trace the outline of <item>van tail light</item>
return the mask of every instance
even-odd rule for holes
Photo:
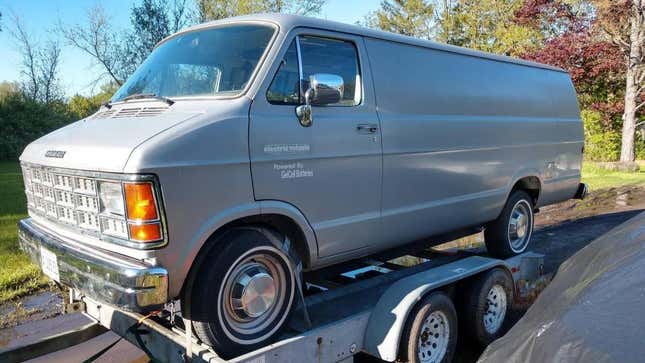
[[[138,242],[152,242],[162,240],[162,234],[158,208],[152,183],[148,182],[128,182],[124,184],[125,197],[128,220],[128,226],[130,233],[130,238]]]

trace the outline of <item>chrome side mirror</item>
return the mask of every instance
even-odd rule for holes
[[[306,105],[300,105],[296,107],[296,114],[300,124],[304,127],[309,127],[313,123],[312,112],[312,108],[310,103],[305,93],[305,97]]]
[[[342,77],[332,74],[322,74],[317,74],[311,75],[309,79],[309,86],[304,95],[305,104],[296,107],[296,114],[300,123],[304,127],[309,127],[313,123],[312,110],[312,105],[320,106],[337,103],[342,99],[344,92],[344,82]]]

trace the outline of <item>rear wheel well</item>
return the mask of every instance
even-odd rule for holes
[[[189,298],[190,288],[192,285],[200,267],[211,248],[217,245],[217,241],[218,237],[234,228],[245,226],[263,227],[285,236],[289,239],[304,268],[309,267],[311,262],[309,249],[307,244],[305,235],[297,223],[290,218],[283,215],[275,214],[265,214],[245,217],[230,222],[222,226],[212,233],[199,251],[191,266],[190,271],[183,284],[180,294],[183,298]]]
[[[531,197],[533,202],[533,206],[536,206],[537,204],[541,189],[541,184],[539,178],[535,176],[528,176],[518,180],[514,185],[511,191],[511,193],[516,190],[522,190],[528,193]]]

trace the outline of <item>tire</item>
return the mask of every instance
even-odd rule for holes
[[[505,321],[513,300],[513,283],[512,279],[507,272],[499,268],[496,268],[475,277],[469,287],[462,316],[465,330],[471,332],[473,339],[482,346],[486,346],[503,335],[505,332],[506,326]]]
[[[292,308],[296,294],[296,282],[294,271],[297,261],[282,251],[280,238],[266,229],[250,227],[245,227],[232,230],[219,237],[203,261],[191,289],[189,304],[190,317],[196,335],[204,342],[212,347],[221,357],[228,359],[256,349],[271,340],[287,320]]]
[[[436,292],[424,297],[414,308],[408,316],[399,347],[399,361],[415,363],[421,362],[428,363],[438,363],[451,362],[456,348],[458,332],[457,315],[452,301],[444,293]]]
[[[503,211],[497,219],[486,226],[484,233],[486,246],[488,251],[492,256],[500,258],[507,258],[525,252],[529,244],[533,230],[534,218],[532,198],[524,191],[517,190],[512,192],[504,207]]]

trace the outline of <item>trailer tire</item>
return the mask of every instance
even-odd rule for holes
[[[440,363],[451,362],[456,348],[458,333],[457,313],[451,299],[443,293],[435,292],[424,297],[413,309],[408,316],[399,346],[399,361],[415,363],[428,361]],[[435,354],[436,360],[432,360],[431,354]]]
[[[475,277],[472,281],[467,291],[465,308],[462,314],[464,324],[462,326],[467,331],[472,332],[472,337],[475,341],[483,346],[486,346],[503,335],[506,327],[505,321],[513,300],[513,281],[510,275],[504,270],[500,268],[494,268]]]
[[[489,223],[484,230],[485,243],[488,251],[492,256],[500,258],[507,258],[525,252],[529,244],[533,230],[534,217],[533,204],[532,199],[529,194],[522,190],[515,190],[510,195],[500,216],[494,221]]]
[[[294,269],[297,263],[291,253],[284,253],[278,237],[267,229],[256,227],[242,227],[231,230],[219,237],[217,243],[221,243],[221,247],[211,249],[200,267],[191,290],[193,295],[189,298],[190,318],[196,334],[201,340],[212,347],[221,357],[228,359],[259,348],[272,339],[287,320],[292,308],[296,291],[296,281]]]

